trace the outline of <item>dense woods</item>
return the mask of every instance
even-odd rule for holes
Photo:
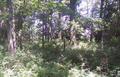
[[[120,17],[120,0],[0,0],[0,77],[57,77],[120,77],[120,21],[119,23]]]

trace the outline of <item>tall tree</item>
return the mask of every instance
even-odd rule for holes
[[[104,0],[101,0],[100,12],[100,18],[102,18],[103,10]]]
[[[120,11],[120,0],[119,1],[119,13]]]
[[[16,49],[16,44],[15,33],[15,29],[14,16],[14,9],[13,4],[11,0],[6,0],[7,10],[7,12],[9,12],[7,23],[7,30],[8,32],[7,33],[8,37],[7,35],[8,41],[8,51],[13,53]]]
[[[97,43],[101,41],[102,39],[103,41],[103,34],[102,36],[103,32],[102,30],[98,31],[98,29],[95,35],[95,40]],[[104,0],[101,0],[100,9],[100,15],[99,13],[100,16],[98,17],[102,19],[103,17],[103,12]],[[98,24],[98,28],[101,29],[100,26],[102,24]]]
[[[61,12],[59,12],[59,18],[58,23],[59,29],[58,38],[61,39],[62,37],[61,24],[61,20],[60,22],[61,18]],[[61,0],[59,0],[59,5],[61,2]]]
[[[25,0],[22,2],[24,2],[23,5],[20,6],[18,14],[18,27],[17,40],[18,49],[22,49],[21,36],[23,24],[23,18],[25,18],[24,13],[24,12],[25,11],[21,10],[25,8]]]
[[[3,0],[1,0],[0,5],[0,42],[3,42],[4,43],[6,39],[7,34],[6,36],[7,32],[5,24],[5,20],[4,20],[6,17],[3,12],[7,11],[5,9],[5,5],[4,7],[5,1]]]
[[[47,22],[46,21],[46,12],[47,11],[43,10],[43,25],[42,38],[42,48],[44,48],[44,38],[45,32],[44,34],[45,28],[43,27],[45,27]],[[46,3],[46,0],[44,0],[44,3]]]
[[[70,15],[70,21],[73,22],[75,21],[74,16],[76,7],[75,6],[75,5],[77,1],[78,0],[70,0],[70,9],[72,10],[73,14]],[[73,28],[73,24],[71,24],[70,27],[70,38],[71,36],[70,40],[71,42],[70,43],[71,45],[76,42],[76,34],[75,36],[76,32],[76,31],[74,27]]]

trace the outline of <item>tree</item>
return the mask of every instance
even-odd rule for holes
[[[102,30],[100,26],[102,24],[97,23],[100,25],[98,25],[99,31],[97,30],[98,31],[94,34],[95,36],[95,40],[97,43],[101,41],[103,39],[102,36],[103,31]],[[100,16],[98,17],[102,19],[103,17],[103,10],[104,0],[101,0],[100,9],[100,15],[99,13]]]
[[[78,0],[70,0],[70,9],[72,10],[73,14],[70,15],[70,21],[72,22],[73,21],[74,23],[75,19],[74,17],[75,13],[75,8],[76,10],[75,5],[77,1]],[[76,37],[75,33],[76,35],[76,30],[74,28],[72,24],[71,23],[70,30],[70,38],[71,36],[70,40],[71,42],[70,43],[71,45],[76,42]]]
[[[15,23],[14,16],[14,8],[13,4],[11,0],[6,0],[7,10],[8,14],[9,12],[7,23],[7,29],[8,33],[7,31],[8,45],[8,51],[14,53],[14,52],[16,49],[16,41],[15,37],[16,39],[15,34],[15,25],[14,21]]]
[[[8,15],[4,12],[6,11],[5,8],[6,10],[5,6],[5,2],[6,1],[2,0],[0,2],[0,42],[4,43],[7,37],[7,32],[5,23],[6,15]]]
[[[97,34],[95,38],[96,38],[96,42],[98,42],[102,40],[102,29],[101,31],[97,31]],[[101,0],[100,11],[100,18],[102,18],[103,14],[103,10],[104,0]]]
[[[58,22],[59,28],[58,38],[61,39],[62,39],[62,32],[60,28],[61,28],[61,20],[60,22],[61,18],[61,12],[59,12],[59,18]],[[61,0],[59,0],[59,4],[61,4]]]
[[[103,10],[104,0],[101,0],[100,12],[100,18],[102,18]]]
[[[18,16],[18,26],[17,37],[17,41],[18,49],[22,49],[22,46],[21,39],[22,41],[21,37],[23,24],[23,20],[25,17],[23,9],[25,8],[25,0],[24,1],[23,5],[21,4],[19,9]]]

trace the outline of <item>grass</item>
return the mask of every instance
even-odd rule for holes
[[[81,42],[72,46],[69,46],[69,41],[67,41],[66,45],[66,49],[67,50],[63,51],[63,44],[62,40],[59,40],[57,39],[45,44],[45,48],[43,50],[41,47],[41,41],[34,40],[29,42],[23,41],[22,46],[23,44],[23,48],[20,52],[20,50],[15,51],[14,55],[6,51],[1,44],[0,55],[0,77],[108,77],[113,77],[116,73],[116,69],[119,69],[120,66],[119,65],[120,60],[117,58],[120,58],[119,55],[119,48],[115,47],[107,47],[107,46],[103,49],[100,44],[91,43],[87,43]],[[109,66],[104,66],[107,64],[109,64]],[[107,60],[108,57],[108,62],[104,62]],[[102,66],[102,62],[106,64],[104,64]],[[107,67],[109,69],[106,71]],[[116,65],[115,63],[116,61]]]

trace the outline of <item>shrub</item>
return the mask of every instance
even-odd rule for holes
[[[0,57],[0,63],[1,61],[0,69],[1,71],[0,72],[2,76],[3,77],[8,77],[10,76],[15,77],[13,76],[22,77],[36,77],[38,73],[37,73],[39,70],[39,64],[41,64],[42,60],[43,59],[39,56],[35,56],[34,54],[30,54],[32,53],[28,51],[16,51],[14,54],[8,53],[7,52],[5,57]]]

